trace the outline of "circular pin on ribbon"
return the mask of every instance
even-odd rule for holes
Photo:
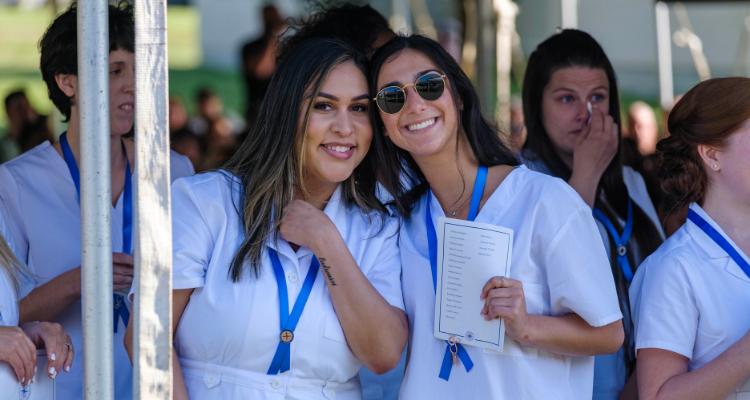
[[[469,341],[473,341],[474,339],[474,334],[470,331],[468,331],[465,336]]]
[[[289,343],[294,339],[294,335],[292,331],[287,329],[286,329],[281,332],[280,337],[281,342],[288,344]]]
[[[625,246],[623,245],[619,245],[617,251],[619,256],[624,256],[626,254],[627,250]]]

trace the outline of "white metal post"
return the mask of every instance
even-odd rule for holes
[[[562,27],[564,29],[578,29],[578,0],[561,0]]]
[[[77,15],[78,79],[78,98],[80,134],[82,261],[83,365],[84,400],[112,400],[114,395],[113,336],[112,326],[113,314],[112,250],[110,213],[111,205],[109,84],[109,73],[108,2],[100,0],[79,0]]]
[[[663,109],[671,108],[674,98],[672,63],[670,26],[669,13],[669,9],[666,3],[660,1],[655,4],[658,60],[659,70],[660,102]]]
[[[134,399],[172,400],[172,309],[171,305],[172,279],[172,247],[168,112],[167,9],[167,0],[140,0],[135,2],[136,42],[135,50],[136,78],[136,136],[136,157],[134,201],[135,284],[134,321]]]
[[[513,46],[513,36],[515,32],[515,20],[519,10],[516,4],[509,0],[494,0],[495,8],[498,14],[498,23],[496,43],[497,61],[496,65],[497,71],[497,96],[496,119],[501,128],[506,132],[510,132],[510,121],[511,73]]]
[[[390,19],[391,26],[395,32],[407,34],[411,33],[411,9],[409,0],[392,0],[391,4],[392,6],[392,13]]]

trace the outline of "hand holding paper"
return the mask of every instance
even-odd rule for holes
[[[480,298],[485,301],[485,305],[481,312],[487,321],[501,317],[505,324],[505,331],[511,339],[522,341],[529,318],[526,308],[526,303],[524,295],[522,283],[516,280],[497,276],[490,279],[485,285],[482,290],[482,294]]]

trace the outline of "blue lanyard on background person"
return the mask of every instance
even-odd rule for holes
[[[426,224],[430,259],[430,263],[434,290],[436,293],[437,277],[437,237],[436,230],[433,223],[431,213],[431,190],[428,194],[425,220]],[[479,165],[471,200],[467,221],[474,221],[478,213],[479,208],[487,177],[488,167]],[[451,343],[446,340],[447,345],[444,356],[439,375],[440,378],[448,381],[450,376],[452,365],[451,358],[452,360]],[[473,363],[468,353],[460,343],[456,343],[457,355],[464,365],[468,373],[473,367]]]
[[[123,253],[130,254],[132,235],[133,214],[132,209],[132,186],[131,179],[132,175],[125,145],[121,138],[121,144],[123,153],[126,159],[126,169],[123,205]],[[64,158],[74,182],[78,197],[80,206],[80,173],[66,136],[67,131],[60,136],[60,142]],[[117,333],[118,327],[118,319],[121,317],[126,327],[128,325],[130,314],[123,302],[123,296],[117,294],[113,294],[114,306],[114,332]]]
[[[733,260],[743,271],[750,278],[750,265],[722,234],[715,229],[699,215],[691,209],[688,212],[688,220],[690,220],[702,230],[733,259]]]
[[[267,374],[274,375],[288,371],[290,368],[290,344],[294,337],[294,331],[296,327],[310,294],[318,273],[319,267],[319,261],[314,254],[302,288],[292,309],[291,316],[289,313],[288,294],[285,274],[276,250],[269,248],[269,255],[271,259],[278,287],[280,306],[280,330],[279,343]]]
[[[629,283],[633,278],[633,273],[627,258],[627,247],[626,247],[631,235],[633,227],[633,213],[631,200],[628,197],[628,214],[626,223],[623,229],[622,235],[618,235],[617,231],[612,223],[604,214],[601,210],[594,208],[593,212],[596,219],[602,222],[613,238],[616,246],[617,246],[617,262],[620,267],[621,268],[626,279]]]

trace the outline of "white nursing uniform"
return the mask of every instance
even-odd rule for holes
[[[21,261],[26,263],[30,271],[39,277],[37,287],[60,275],[81,265],[81,216],[78,195],[68,167],[64,160],[49,142],[45,143],[0,166],[0,197],[5,202],[4,215],[19,249]],[[56,400],[73,400],[83,398],[82,373],[83,366],[81,301],[79,300],[56,320],[70,336],[77,353],[70,371],[56,376]],[[120,400],[132,399],[132,367],[122,344],[125,331],[124,323],[119,319],[118,331],[114,336],[115,399]],[[112,246],[114,252],[121,252],[123,245],[123,193],[111,210]],[[194,173],[192,165],[186,157],[170,152],[171,180]]]
[[[671,351],[689,358],[688,370],[692,371],[708,363],[745,335],[750,327],[750,279],[733,259],[700,228],[689,220],[640,266],[631,284],[630,295],[636,332],[636,349],[655,348]],[[695,202],[689,207],[726,238],[747,263],[750,259]],[[750,380],[739,387],[727,400],[750,400]]]
[[[595,366],[593,400],[617,400],[629,377],[625,362],[625,344],[614,354],[599,355],[595,357]],[[643,177],[630,167],[624,166],[622,171],[623,175],[623,180],[627,188],[631,200],[640,207],[652,222],[664,240],[665,236],[657,213],[648,193]],[[544,163],[531,157],[526,158],[522,155],[521,160],[530,169],[550,175],[550,171]],[[609,233],[602,222],[595,220],[606,251],[607,257],[611,257]],[[629,309],[628,299],[620,299],[622,308],[627,313]],[[644,259],[644,255],[635,253],[636,268]],[[631,249],[638,249],[635,238],[632,234],[629,242]],[[618,218],[618,226],[624,226],[625,221]],[[626,330],[631,329],[626,322],[624,326]],[[624,321],[627,322],[628,318],[626,314]]]
[[[561,180],[519,167],[508,176],[485,203],[474,221],[506,227],[515,231],[509,277],[522,282],[528,314],[559,316],[575,312],[592,326],[599,328],[622,318],[608,261],[589,207],[581,199],[576,192]],[[426,195],[415,205],[410,221],[402,227],[400,238],[403,272],[404,299],[410,326],[410,355],[400,395],[401,399],[492,399],[496,400],[545,399],[592,399],[594,357],[563,356],[520,344],[506,336],[503,353],[470,346],[464,346],[475,366],[468,373],[462,363],[453,367],[448,381],[438,378],[446,347],[445,341],[436,339],[433,334],[435,295],[432,280],[425,223]],[[430,207],[434,223],[445,214],[434,196]]]
[[[351,352],[333,306],[323,272],[319,271],[291,342],[290,370],[276,375],[267,374],[279,342],[280,328],[280,308],[278,287],[267,248],[262,255],[262,265],[259,278],[247,272],[238,283],[229,279],[230,264],[244,237],[236,209],[241,185],[237,179],[230,188],[231,179],[221,172],[211,172],[176,181],[172,188],[174,289],[195,288],[176,330],[174,343],[191,400],[258,399],[263,400],[318,399],[359,400],[362,396],[357,374],[362,365]],[[400,280],[401,262],[398,246],[397,220],[389,218],[382,232],[379,217],[373,212],[372,220],[358,207],[342,203],[340,185],[323,210],[336,226],[355,260],[372,285],[391,305],[404,309]],[[286,241],[279,237],[269,241],[266,247],[277,250],[286,279],[290,312],[299,295],[314,255],[310,249],[302,247],[295,253]]]

